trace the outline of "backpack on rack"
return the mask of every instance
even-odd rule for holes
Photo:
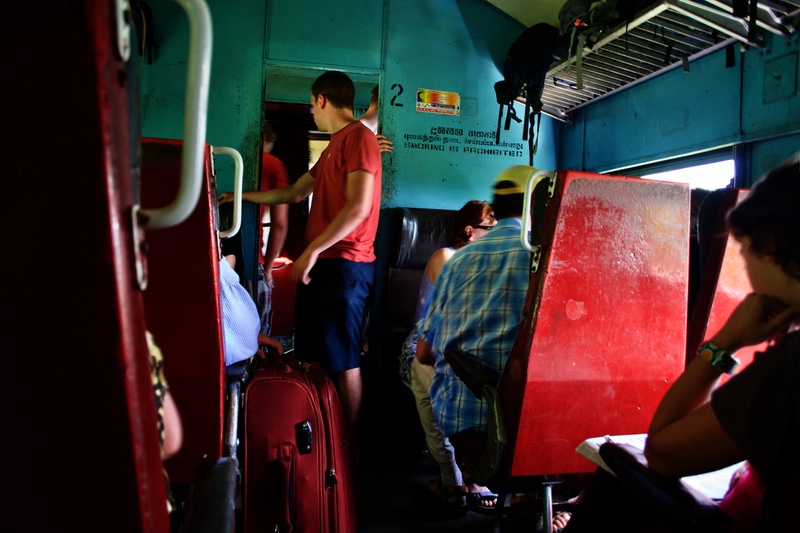
[[[519,97],[525,97],[525,110],[523,130],[523,140],[528,140],[530,165],[533,166],[533,156],[538,145],[538,126],[536,143],[534,143],[534,126],[537,116],[541,121],[541,98],[548,69],[551,65],[567,56],[567,43],[557,28],[545,23],[539,23],[525,30],[511,45],[504,62],[503,71],[504,79],[494,84],[497,101],[500,107],[495,142],[499,145],[504,106],[508,109],[504,129],[509,130],[511,118],[520,123],[514,108],[514,100]]]
[[[583,90],[583,83],[581,70],[582,54],[585,47],[591,48],[612,29],[621,23],[630,21],[636,13],[654,2],[654,0],[566,0],[559,12],[560,31],[568,41],[568,61],[575,54],[577,90]]]

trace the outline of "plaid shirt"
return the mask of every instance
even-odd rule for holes
[[[488,412],[486,403],[476,398],[456,375],[443,356],[444,351],[462,350],[475,356],[480,362],[496,371],[498,381],[510,354],[521,318],[529,280],[530,254],[520,243],[521,219],[507,218],[500,221],[486,236],[458,250],[442,269],[427,312],[420,329],[420,336],[430,344],[436,360],[435,373],[430,392],[433,410],[443,434],[447,436],[472,428],[487,431]]]

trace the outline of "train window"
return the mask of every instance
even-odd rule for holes
[[[643,174],[641,178],[685,183],[689,183],[692,189],[699,188],[709,190],[714,190],[731,186],[735,173],[734,162],[733,158],[720,161],[661,172],[648,174]]]

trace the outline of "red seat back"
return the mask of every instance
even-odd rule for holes
[[[128,92],[134,81],[124,75],[127,65],[117,54],[117,15],[111,2],[86,0],[81,2],[56,2],[44,6],[35,2],[12,2],[4,5],[3,35],[13,52],[4,55],[4,69],[15,74],[6,86],[4,114],[6,152],[14,161],[6,167],[7,200],[4,211],[8,226],[20,231],[8,253],[11,276],[7,280],[3,298],[11,315],[4,348],[11,366],[7,375],[18,375],[18,402],[8,402],[8,434],[20,437],[22,457],[8,461],[7,477],[15,480],[5,529],[20,530],[107,532],[168,532],[170,528],[146,338],[143,304],[135,272],[134,185],[130,150]]]
[[[172,483],[189,483],[199,460],[205,456],[215,459],[221,457],[224,422],[225,365],[220,306],[219,263],[220,256],[216,225],[216,187],[212,170],[210,149],[206,148],[205,176],[197,206],[188,218],[177,226],[147,231],[149,283],[144,295],[147,325],[164,353],[166,376],[183,421],[184,439],[181,450],[165,463]],[[142,207],[147,208],[162,208],[176,197],[180,179],[182,141],[144,138],[142,142]]]
[[[687,364],[694,358],[701,343],[716,334],[736,307],[752,289],[740,251],[740,246],[727,229],[725,219],[728,212],[749,194],[749,190],[734,188],[715,190],[701,206],[701,212],[698,220],[702,263],[702,274],[697,296],[689,324],[687,339]],[[766,349],[766,343],[745,347],[735,353],[741,364],[738,371],[751,362],[755,353]],[[723,375],[720,384],[729,380],[729,375]],[[711,207],[710,211],[706,209],[707,205]]]
[[[537,271],[532,275],[519,332],[501,384],[509,431],[510,473],[511,477],[592,472],[596,466],[574,451],[584,439],[609,434],[645,433],[656,407],[669,385],[683,370],[686,338],[690,201],[688,185],[559,170],[554,191],[541,222],[534,222],[535,233],[541,231],[542,252]]]

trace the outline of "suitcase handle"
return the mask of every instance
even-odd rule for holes
[[[291,517],[291,510],[293,506],[292,496],[293,492],[294,452],[293,446],[289,443],[285,443],[280,446],[279,454],[280,474],[279,505],[277,530],[281,533],[291,533],[293,528]]]
[[[264,360],[257,360],[257,367],[273,367],[277,373],[282,373],[287,374],[291,372],[290,366],[283,356],[271,350],[262,350],[266,357]]]
[[[271,350],[262,349],[265,355],[265,359],[254,358],[255,364],[255,369],[270,366],[274,368],[277,373],[290,373],[296,370],[307,373],[311,370],[312,364],[303,362],[288,354],[281,355]]]

